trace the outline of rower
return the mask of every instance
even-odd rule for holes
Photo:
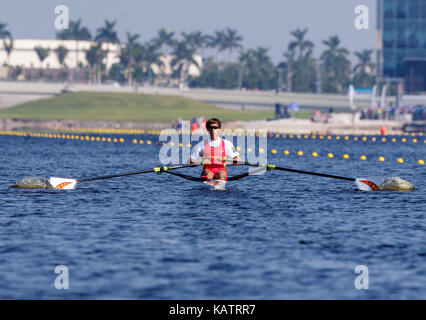
[[[225,140],[220,137],[221,121],[215,118],[211,118],[206,123],[206,127],[209,134],[209,137],[195,146],[190,157],[190,163],[203,163],[203,170],[201,174],[201,179],[210,180],[214,179],[218,180],[227,181],[228,177],[227,171],[225,167],[226,161],[231,161],[235,164],[241,163],[242,161],[232,142]]]

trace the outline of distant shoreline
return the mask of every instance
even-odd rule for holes
[[[47,120],[7,118],[0,119],[0,130],[8,131],[11,130],[56,130],[95,129],[142,129],[146,130],[153,129],[161,129],[170,128],[171,124],[170,122],[154,122],[132,121],[114,121],[92,120]]]
[[[263,120],[241,121],[235,121],[223,122],[223,128],[236,129],[266,129],[269,131],[283,133],[306,134],[317,132],[323,134],[380,134],[380,127],[385,126],[389,134],[397,134],[402,133],[402,123],[394,121],[368,120],[363,120],[352,123],[345,121],[338,121],[330,123],[314,123],[307,119],[282,119],[271,121]],[[6,131],[17,130],[29,131],[33,130],[38,131],[46,130],[75,131],[89,129],[123,129],[158,130],[171,128],[171,122],[120,121],[88,120],[37,120],[10,118],[0,119],[0,130]]]

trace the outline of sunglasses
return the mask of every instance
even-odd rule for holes
[[[208,130],[216,130],[221,128],[217,126],[216,126],[210,126],[209,125]]]

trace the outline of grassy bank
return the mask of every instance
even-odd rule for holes
[[[270,118],[274,116],[273,112],[265,111],[241,111],[221,109],[210,104],[181,97],[175,96],[148,95],[138,94],[112,93],[85,92],[62,94],[53,98],[39,100],[26,103],[10,108],[0,110],[0,118],[41,119],[104,120],[125,120],[155,122],[171,121],[180,118],[188,120],[194,117],[217,117],[224,121],[245,120],[254,120]]]

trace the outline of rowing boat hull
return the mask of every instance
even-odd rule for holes
[[[226,185],[226,181],[220,180],[216,180],[216,179],[214,180],[204,181],[203,183],[206,189],[207,188],[213,190],[225,190]]]

